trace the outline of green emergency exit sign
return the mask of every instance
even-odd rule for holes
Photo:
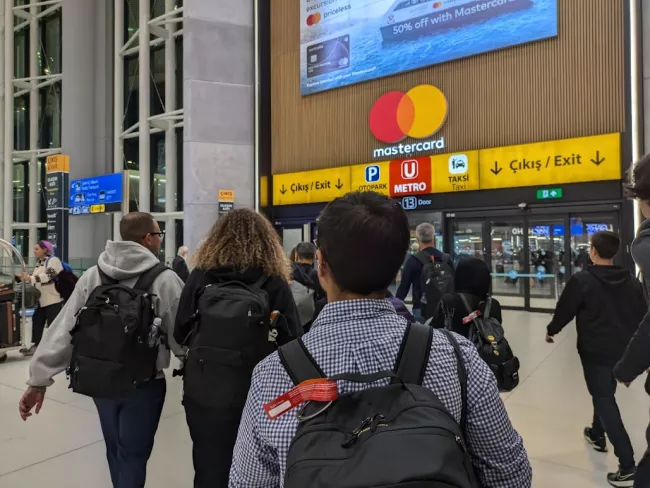
[[[552,199],[559,199],[563,197],[563,188],[552,188],[548,189],[537,189],[537,199],[541,200]]]

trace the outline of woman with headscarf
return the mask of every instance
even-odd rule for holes
[[[32,275],[21,273],[17,278],[36,287],[40,292],[39,304],[32,318],[32,345],[21,350],[25,356],[32,356],[41,340],[45,327],[49,327],[62,309],[64,299],[57,290],[54,281],[57,275],[63,271],[63,265],[59,258],[55,257],[53,245],[49,241],[41,240],[34,247],[34,254],[37,259],[36,267]]]
[[[485,262],[477,258],[471,257],[461,257],[455,271],[455,292],[443,296],[439,307],[432,321],[431,325],[437,328],[446,328],[465,337],[469,337],[472,320],[468,319],[472,311],[478,310],[485,315],[486,302],[488,298],[491,286],[491,274]],[[502,322],[501,306],[496,299],[492,299],[490,316]],[[471,311],[464,305],[461,295],[466,299],[470,307]]]

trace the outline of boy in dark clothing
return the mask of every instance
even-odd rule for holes
[[[614,487],[633,487],[635,475],[635,465],[633,449],[624,425],[615,399],[616,383],[613,373],[614,366],[622,356],[629,341],[647,309],[642,286],[626,269],[612,264],[620,245],[620,238],[614,232],[597,232],[591,238],[590,257],[594,264],[572,276],[558,302],[554,317],[547,329],[547,342],[553,343],[553,337],[575,318],[578,332],[578,348],[588,389],[593,399],[594,411],[593,425],[584,429],[585,438],[599,452],[607,452],[605,433],[609,437],[620,463],[618,472],[608,474],[607,480]]]
[[[314,267],[316,248],[314,244],[307,242],[301,242],[295,249],[295,260],[292,264],[293,279],[309,289],[314,291],[314,297],[315,301],[322,299],[325,295],[320,285],[317,272]]]

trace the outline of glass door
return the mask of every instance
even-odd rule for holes
[[[492,273],[492,294],[503,306],[518,307],[526,307],[526,278],[521,276],[525,271],[525,247],[524,224],[523,219],[515,220],[508,220],[498,219],[490,221],[490,261],[489,265]]]
[[[609,214],[592,215],[572,215],[570,219],[570,266],[572,274],[579,272],[591,263],[589,255],[590,239],[593,234],[600,231],[617,231],[616,220],[615,215]]]
[[[484,260],[486,259],[486,242],[484,234],[486,222],[481,220],[454,220],[452,225],[451,246],[452,255],[456,264],[462,256],[466,256],[475,257]]]
[[[286,226],[279,229],[283,247],[284,251],[287,256],[291,256],[292,252],[299,243],[303,242],[303,237],[304,225],[298,226]]]
[[[529,307],[536,309],[554,309],[565,284],[566,278],[565,253],[565,218],[561,216],[552,218],[530,217],[528,223],[529,270],[528,274],[530,290],[529,295]]]

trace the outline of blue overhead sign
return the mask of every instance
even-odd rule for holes
[[[70,186],[70,191],[69,210],[70,214],[77,215],[111,212],[117,212],[122,209],[123,191],[123,173],[115,173],[101,176],[71,181]]]

